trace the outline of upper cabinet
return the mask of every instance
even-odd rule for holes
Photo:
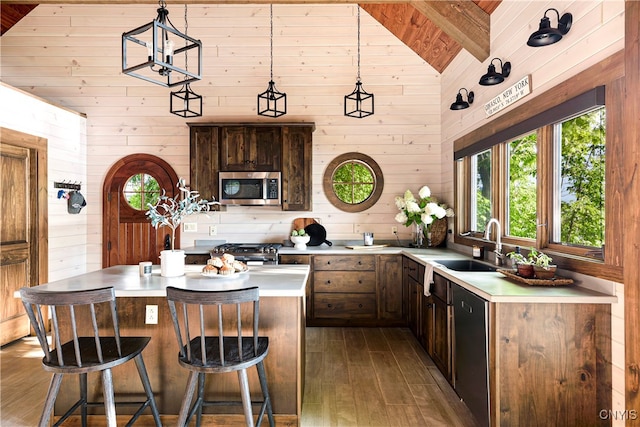
[[[281,171],[282,209],[288,211],[310,211],[312,207],[312,134],[315,128],[314,123],[282,123],[278,124],[250,123],[233,124],[229,123],[194,123],[190,125],[190,180],[191,188],[200,192],[201,196],[208,200],[219,197],[218,172],[259,171]]]
[[[279,171],[281,164],[282,140],[282,129],[278,127],[257,127],[256,126],[226,126],[221,128],[220,153],[220,171]]]
[[[219,136],[219,128],[212,126],[199,126],[190,128],[190,188],[199,192],[201,197],[206,200],[217,200],[218,196],[218,182],[219,160],[220,157],[218,140]],[[216,205],[213,209],[217,209]]]

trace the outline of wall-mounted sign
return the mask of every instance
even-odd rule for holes
[[[527,75],[497,96],[485,104],[485,112],[488,117],[500,111],[521,99],[531,93],[530,76]]]

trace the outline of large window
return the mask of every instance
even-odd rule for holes
[[[606,113],[604,105],[604,89],[599,87],[504,130],[488,134],[482,139],[455,152],[458,170],[457,200],[462,204],[458,210],[466,213],[457,223],[466,236],[480,238],[488,220],[496,217],[503,226],[503,241],[506,245],[541,248],[573,255],[602,258],[605,227],[605,163]]]

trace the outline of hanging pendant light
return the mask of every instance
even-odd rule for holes
[[[202,116],[202,96],[198,95],[191,89],[190,85],[185,76],[185,80],[181,89],[177,91],[172,91],[170,95],[170,113],[183,117],[198,117]],[[188,6],[185,2],[185,13],[184,17],[185,21],[185,37],[188,33]],[[185,70],[188,71],[188,53],[185,51]]]
[[[165,0],[159,0],[158,15],[154,21],[122,34],[122,72],[149,82],[167,87],[171,87],[201,79],[202,45],[201,41],[191,38],[177,30],[168,18],[168,13]],[[186,70],[186,53],[193,48],[197,53],[197,74]],[[177,49],[175,47],[183,44],[185,46]]]
[[[270,71],[270,79],[267,90],[257,96],[257,109],[258,115],[275,118],[286,114],[287,105],[286,100],[286,93],[279,92],[276,88],[273,79],[273,6],[271,3],[270,8],[270,24],[271,28],[270,37],[270,60],[271,64]]]
[[[362,86],[360,75],[360,7],[358,4],[357,15],[357,74],[356,85],[354,91],[344,97],[344,115],[346,116],[358,118],[363,118],[374,114],[374,95],[366,92]]]

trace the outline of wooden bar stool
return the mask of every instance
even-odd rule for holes
[[[111,369],[134,359],[147,397],[145,402],[127,402],[122,404],[139,405],[139,408],[126,426],[132,425],[146,408],[150,407],[156,426],[162,426],[141,352],[150,341],[150,337],[120,337],[114,289],[110,287],[91,290],[57,292],[40,290],[36,288],[21,288],[20,294],[30,320],[44,353],[42,364],[45,370],[53,373],[39,425],[44,427],[48,425],[64,374],[78,374],[80,382],[80,398],[58,421],[55,426],[61,424],[80,407],[83,427],[87,425],[87,406],[104,406],[108,427],[116,427],[115,401]],[[104,402],[87,402],[87,374],[91,372],[101,372]],[[47,341],[47,309],[51,316],[53,346]],[[89,324],[83,320],[87,314],[91,319]],[[99,323],[96,313],[104,313]],[[68,331],[63,335],[60,331]]]
[[[190,371],[186,391],[183,399],[177,426],[187,426],[194,414],[198,414],[196,424],[200,427],[202,416],[202,406],[210,405],[242,404],[247,427],[254,427],[252,404],[261,404],[256,425],[260,425],[266,410],[271,427],[275,425],[268,389],[263,361],[269,350],[269,338],[258,336],[259,302],[259,287],[236,290],[222,291],[196,291],[167,287],[167,297],[179,348],[179,364]],[[242,401],[208,401],[204,400],[205,374],[225,373],[237,371],[240,387]],[[252,402],[248,385],[247,368],[256,365],[264,400]],[[241,307],[252,303],[252,326],[250,335],[243,336]],[[229,313],[235,314],[223,317],[224,305],[235,306]],[[191,405],[196,385],[198,386],[196,401]],[[214,325],[206,326],[209,318]],[[211,335],[206,334],[211,330],[215,332]]]

